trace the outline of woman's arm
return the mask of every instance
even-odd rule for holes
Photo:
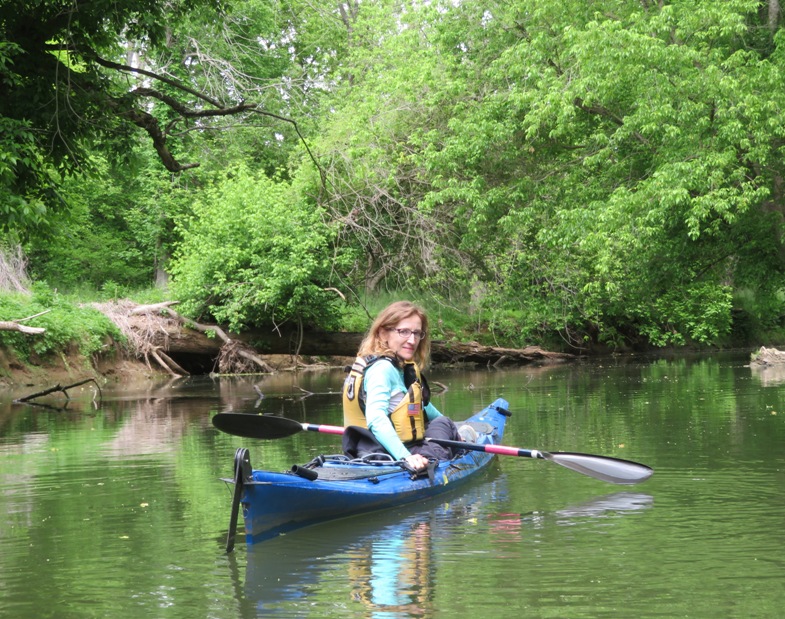
[[[431,421],[437,417],[442,416],[442,413],[430,402],[424,409],[429,421]]]
[[[389,362],[385,360],[379,360],[368,368],[365,373],[364,382],[366,393],[366,407],[365,414],[368,427],[373,433],[376,438],[393,457],[399,460],[411,455],[398,436],[388,415],[391,397],[396,393],[405,392],[402,376],[398,370]]]

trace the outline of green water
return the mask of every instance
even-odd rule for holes
[[[88,383],[65,407],[61,393],[42,401],[56,408],[10,404],[10,393],[0,404],[0,617],[33,618],[373,617],[616,618],[641,617],[780,617],[785,606],[785,427],[785,373],[757,371],[747,366],[748,354],[657,359],[618,357],[547,368],[431,372],[431,381],[448,389],[434,398],[438,408],[457,419],[503,396],[513,411],[504,444],[553,451],[573,451],[619,457],[644,463],[656,469],[653,478],[637,486],[613,486],[544,461],[504,456],[481,483],[437,501],[312,527],[248,548],[240,541],[231,556],[223,551],[232,493],[220,478],[230,476],[235,448],[249,446],[254,467],[284,470],[320,454],[340,451],[338,437],[307,432],[276,441],[251,441],[219,433],[209,424],[212,413],[228,410],[274,412],[300,420],[341,425],[338,372],[105,386],[100,401]],[[266,395],[259,400],[254,384]]]

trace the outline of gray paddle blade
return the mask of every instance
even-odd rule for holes
[[[582,474],[611,483],[625,485],[636,484],[646,480],[653,474],[653,470],[649,467],[641,464],[625,460],[607,457],[601,457],[578,453],[560,452],[556,453],[540,452],[545,459]]]

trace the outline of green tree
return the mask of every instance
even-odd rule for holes
[[[279,145],[271,126],[292,145],[299,139],[294,121],[284,116],[302,100],[296,87],[291,87],[293,58],[286,39],[291,38],[287,18],[280,19],[281,3],[253,0],[236,3],[238,12],[216,0],[123,0],[119,2],[70,0],[7,0],[0,4],[0,145],[4,154],[0,162],[0,195],[5,216],[0,222],[0,232],[13,228],[29,233],[29,227],[50,222],[54,217],[49,211],[68,209],[58,189],[63,177],[91,170],[91,152],[98,151],[113,162],[122,163],[143,134],[168,172],[177,173],[197,167],[207,148],[192,145],[192,140],[239,123],[266,128],[265,150],[277,151]]]
[[[193,197],[193,188],[177,183],[162,175],[148,150],[140,147],[128,156],[124,167],[113,166],[99,153],[94,153],[89,160],[93,171],[89,176],[79,175],[66,178],[60,186],[59,192],[70,208],[48,223],[46,232],[35,236],[26,243],[27,254],[32,267],[30,276],[62,291],[93,290],[116,288],[121,292],[151,286],[164,268],[175,241],[174,218],[186,212]]]
[[[182,241],[174,258],[172,290],[182,302],[182,310],[192,316],[211,318],[237,331],[252,326],[278,326],[288,321],[311,327],[327,327],[334,315],[338,298],[333,291],[327,290],[334,265],[330,251],[330,231],[323,221],[321,210],[301,201],[287,182],[268,179],[265,175],[238,167],[205,191],[193,208],[193,213],[183,218],[181,224]]]
[[[757,1],[740,0],[724,3],[688,0],[665,3],[518,0],[485,4],[438,2],[426,6],[395,2],[362,5],[357,22],[370,25],[343,69],[353,78],[324,134],[343,137],[345,163],[336,176],[345,182],[330,198],[338,219],[371,215],[380,196],[397,207],[388,218],[375,217],[358,238],[377,238],[389,254],[419,260],[421,252],[403,250],[398,234],[412,224],[449,250],[426,254],[432,274],[460,275],[483,295],[507,335],[525,340],[557,333],[578,347],[589,340],[622,341],[642,337],[657,344],[712,341],[731,330],[733,291],[748,287],[771,300],[763,305],[783,315],[782,189],[783,104],[781,34]],[[423,275],[412,270],[409,282]]]
[[[403,2],[359,3],[342,13],[349,43],[332,75],[335,86],[314,143],[326,180],[318,199],[337,225],[339,247],[355,256],[348,278],[360,289],[374,290],[381,286],[416,288],[435,286],[447,295],[455,282],[443,268],[446,263],[460,264],[463,258],[457,250],[459,242],[448,224],[453,214],[423,207],[423,199],[431,187],[431,180],[419,157],[430,127],[442,128],[448,120],[443,104],[450,96],[447,74],[436,47],[429,41],[431,27],[423,20],[439,13]]]

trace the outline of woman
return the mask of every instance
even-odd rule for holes
[[[432,443],[424,443],[423,438],[428,437],[455,440],[462,440],[455,423],[441,414],[429,400],[429,390],[420,369],[428,365],[430,350],[427,315],[419,306],[407,301],[401,301],[390,304],[378,315],[361,343],[357,358],[345,382],[343,392],[344,426],[367,428],[371,434],[350,431],[345,435],[344,450],[348,453],[361,456],[369,452],[380,451],[379,446],[396,459],[406,461],[415,471],[427,467],[429,458],[448,459],[452,457],[451,449]],[[358,442],[359,435],[365,437]]]

